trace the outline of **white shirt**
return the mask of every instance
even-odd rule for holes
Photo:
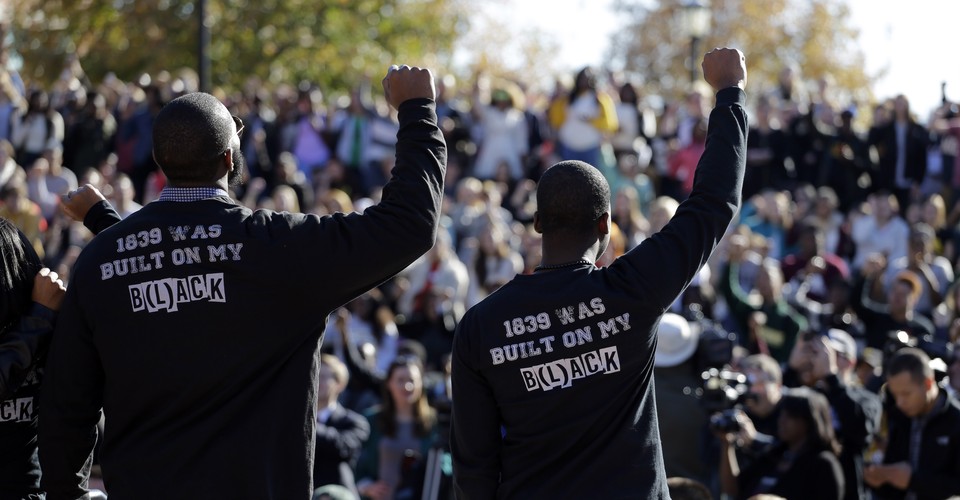
[[[581,95],[568,105],[566,117],[558,132],[559,140],[568,148],[579,151],[589,150],[600,146],[603,138],[602,133],[590,122],[599,116],[600,112],[599,103],[595,94],[588,92]]]
[[[852,227],[851,235],[858,248],[851,266],[858,271],[863,265],[867,257],[872,253],[878,253],[885,254],[888,263],[906,255],[909,235],[909,227],[901,217],[895,216],[882,226],[878,226],[875,217],[865,216],[855,220]]]

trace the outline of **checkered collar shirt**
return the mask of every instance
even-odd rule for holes
[[[225,197],[229,198],[229,194],[224,190],[220,188],[208,187],[192,187],[186,188],[172,187],[166,186],[161,192],[158,201],[189,202],[197,201],[217,197]]]

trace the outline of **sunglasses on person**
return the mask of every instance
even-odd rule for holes
[[[235,124],[237,132],[236,132],[238,139],[242,139],[242,134],[245,127],[242,121],[238,116],[232,115],[232,118]],[[217,154],[217,157],[222,156],[226,151],[226,150],[230,149],[230,145],[224,151]]]
[[[238,138],[242,138],[242,134],[245,127],[245,126],[241,119],[237,116],[232,114],[232,118],[235,124],[237,130],[237,134]]]

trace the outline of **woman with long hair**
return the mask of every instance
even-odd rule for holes
[[[572,89],[566,97],[558,95],[551,104],[548,110],[548,121],[556,132],[558,141],[558,152],[562,160],[581,160],[599,168],[601,160],[601,146],[608,141],[608,135],[616,131],[619,125],[614,102],[610,96],[599,88],[597,75],[591,67],[584,67],[576,75]]]
[[[436,413],[429,404],[423,384],[423,370],[421,361],[414,356],[399,356],[390,364],[382,390],[382,403],[370,409],[366,415],[370,423],[371,433],[362,451],[357,465],[358,489],[363,497],[375,500],[388,500],[406,495],[400,495],[401,491],[409,493],[418,490],[422,484],[423,463],[436,439]]]
[[[797,499],[840,500],[844,494],[844,476],[839,460],[840,446],[834,431],[829,403],[825,396],[807,387],[793,388],[783,396],[778,404],[777,443],[741,471],[739,467],[734,444],[738,438],[736,433],[722,434],[721,443],[720,477],[722,492],[734,498],[749,498],[761,494],[777,495],[787,499]],[[741,427],[752,426],[745,414],[738,412],[736,417]]]
[[[41,361],[49,344],[55,313],[61,304],[65,289],[57,274],[42,266],[40,259],[27,239],[9,220],[0,218],[0,325],[0,405],[6,410],[0,419],[0,442],[3,450],[0,454],[0,487],[4,498],[41,498],[40,471],[37,448],[37,432],[38,416],[36,400],[39,394],[41,375]]]

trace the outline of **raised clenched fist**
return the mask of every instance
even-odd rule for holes
[[[407,100],[417,98],[436,99],[436,93],[434,79],[430,70],[425,68],[392,65],[388,71],[382,82],[386,100],[392,107],[397,108]]]
[[[91,184],[85,184],[77,189],[61,196],[61,210],[71,219],[78,222],[83,222],[86,215],[93,205],[105,199],[104,195],[95,187]]]
[[[747,73],[744,54],[740,50],[732,48],[715,48],[704,56],[702,67],[704,78],[716,91],[729,87],[735,87],[744,88],[747,80]]]

